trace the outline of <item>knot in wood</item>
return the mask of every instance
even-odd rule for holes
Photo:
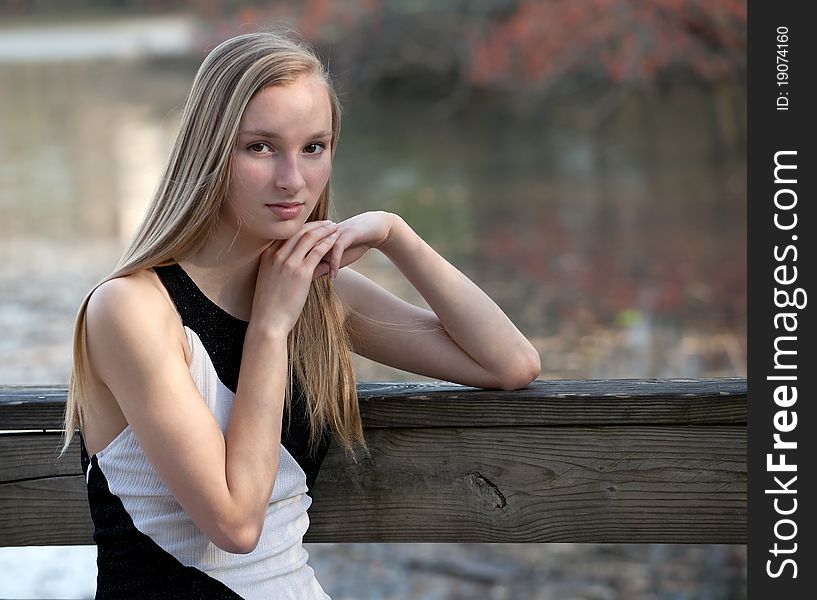
[[[481,498],[491,507],[497,509],[504,510],[507,504],[506,499],[498,487],[492,482],[478,472],[474,471],[466,476],[466,481],[476,488]]]

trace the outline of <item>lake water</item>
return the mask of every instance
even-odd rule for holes
[[[397,212],[430,244],[489,293],[541,351],[544,378],[745,376],[746,275],[745,146],[720,134],[716,97],[681,88],[665,95],[627,96],[600,129],[581,128],[546,105],[524,114],[477,106],[462,114],[449,115],[432,105],[348,101],[334,176],[337,219],[370,209]],[[0,97],[0,321],[6,334],[0,345],[0,381],[18,383],[66,382],[70,368],[69,343],[74,311],[88,288],[111,269],[145,207],[167,155],[182,102],[196,65],[190,60],[158,62],[74,62],[63,64],[0,64],[4,92]],[[382,255],[371,252],[355,267],[412,302],[424,302]],[[361,362],[361,379],[417,378]]]
[[[469,105],[460,111],[440,103],[373,101],[362,94],[345,93],[345,120],[333,177],[338,219],[369,209],[399,212],[418,233],[494,298],[541,352],[544,378],[746,376],[746,218],[745,89],[726,86],[707,91],[688,86],[660,92],[603,95],[525,106]],[[34,60],[8,59],[10,45],[0,42],[0,378],[3,384],[66,383],[69,374],[71,329],[75,310],[86,291],[112,267],[149,199],[171,144],[179,112],[198,61],[177,48],[158,45],[151,60],[133,58],[124,41],[116,58],[101,60],[94,52],[57,62],[64,49]],[[317,576],[336,598],[438,597],[505,598],[735,598],[745,596],[745,546],[539,544],[533,545],[310,544]],[[92,597],[95,577],[94,547],[0,549],[0,597]],[[423,301],[383,256],[371,251],[355,267],[405,299],[423,305]],[[355,362],[359,380],[424,380],[359,358]],[[486,579],[474,565],[486,560],[498,569]],[[93,32],[84,34],[86,48],[98,42]],[[36,27],[24,35],[44,38]],[[443,570],[432,568],[447,556]]]

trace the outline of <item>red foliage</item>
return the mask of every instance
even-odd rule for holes
[[[513,13],[500,23],[486,23],[480,36],[473,43],[468,78],[475,84],[509,85],[521,81],[544,87],[570,71],[604,75],[616,83],[653,79],[663,71],[678,68],[686,68],[702,79],[710,80],[731,77],[744,68],[746,36],[746,3],[739,0],[652,0],[648,2],[633,0],[521,0]]]
[[[229,29],[242,31],[283,18],[308,39],[319,44],[345,43],[347,68],[376,78],[382,66],[392,75],[407,56],[427,52],[420,62],[435,63],[439,57],[440,45],[427,42],[442,38],[462,81],[480,87],[526,87],[544,89],[565,78],[582,75],[619,83],[648,82],[669,73],[686,72],[704,80],[731,79],[745,72],[746,24],[746,0],[517,0],[500,19],[476,8],[457,14],[459,3],[440,2],[432,12],[419,16],[399,3],[385,3],[380,0],[315,0],[270,2],[241,9],[215,20],[213,0],[194,0],[222,40]],[[333,56],[344,62],[343,48],[335,48]]]

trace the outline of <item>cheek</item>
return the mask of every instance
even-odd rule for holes
[[[238,198],[234,195],[230,195],[221,206],[220,213],[221,218],[231,222],[238,220],[243,220],[246,215],[246,210],[243,206]]]
[[[243,161],[239,159],[234,162],[230,186],[231,190],[239,193],[243,190],[253,190],[264,186],[272,178],[268,168],[264,168],[262,161]]]
[[[305,174],[311,188],[316,189],[316,191],[322,191],[326,184],[331,173],[331,163],[327,161],[328,162],[313,165]]]
[[[263,174],[258,168],[254,167],[233,168],[230,180],[226,199],[221,208],[221,215],[227,217],[236,216],[241,219],[247,218],[256,206],[259,195],[264,186],[262,179]]]

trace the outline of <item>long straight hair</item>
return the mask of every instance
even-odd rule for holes
[[[106,281],[154,267],[181,261],[195,253],[215,231],[222,205],[227,199],[233,149],[237,140],[239,122],[250,99],[265,86],[289,84],[302,75],[319,75],[325,83],[330,99],[332,114],[331,157],[335,155],[341,123],[341,107],[329,74],[309,44],[288,32],[264,32],[241,35],[223,42],[210,52],[199,68],[182,112],[179,128],[164,174],[139,227],[115,268],[87,294],[79,308],[74,327],[73,364],[64,419],[64,436],[60,456],[66,452],[78,428],[83,428],[85,412],[92,407],[90,400],[90,377],[85,328],[88,301],[95,289]],[[288,337],[289,381],[284,398],[288,407],[291,403],[293,372],[298,377],[306,402],[309,425],[310,450],[316,450],[324,427],[328,425],[339,445],[351,453],[356,445],[365,448],[348,335],[344,327],[342,307],[328,276],[312,281],[302,312]],[[331,206],[331,186],[327,183],[309,220],[328,220]]]

